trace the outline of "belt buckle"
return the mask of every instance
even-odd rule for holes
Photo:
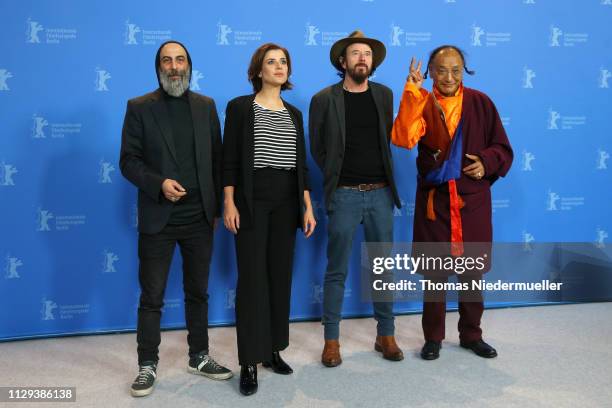
[[[358,187],[358,191],[362,192],[366,192],[371,190],[370,185],[368,184],[359,184]]]

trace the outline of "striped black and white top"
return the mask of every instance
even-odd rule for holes
[[[255,117],[254,120],[254,169],[269,167],[279,169],[294,169],[296,166],[296,143],[297,135],[296,130],[289,113],[286,108],[276,111],[265,108],[254,101],[253,105]]]

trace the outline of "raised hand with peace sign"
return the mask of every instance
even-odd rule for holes
[[[424,80],[424,76],[421,72],[422,65],[422,61],[420,61],[415,65],[416,61],[414,57],[412,57],[410,62],[409,73],[407,80],[415,85],[420,89],[422,86]]]

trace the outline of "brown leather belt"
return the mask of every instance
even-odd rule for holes
[[[339,185],[338,188],[349,189],[357,190],[361,192],[365,192],[380,189],[388,186],[389,184],[386,182],[382,182],[380,183],[365,184],[351,185]]]

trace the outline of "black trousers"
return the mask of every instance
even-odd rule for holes
[[[177,243],[183,259],[183,284],[185,308],[185,317],[188,334],[189,356],[193,358],[199,351],[208,351],[208,297],[207,293],[209,270],[213,244],[213,230],[206,220],[203,219],[195,223],[184,225],[168,225],[158,234],[139,234],[138,252],[139,256],[139,278],[141,293],[138,312],[137,340],[139,365],[146,361],[158,361],[158,348],[161,340],[160,331],[161,312],[170,265]]]
[[[270,360],[273,352],[285,349],[289,342],[289,320],[291,285],[296,230],[298,226],[298,204],[296,175],[294,171],[277,170],[266,168],[255,171],[254,184],[253,227],[245,230],[240,229],[235,239],[238,269],[238,279],[236,295],[236,321],[239,365],[253,364]]]

